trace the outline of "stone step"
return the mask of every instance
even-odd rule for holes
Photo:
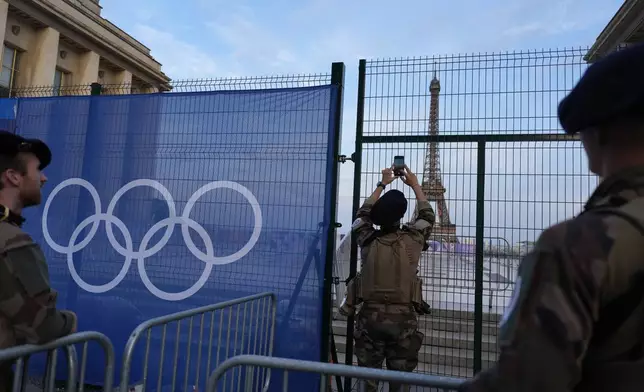
[[[469,310],[451,309],[444,308],[432,308],[432,313],[430,316],[445,318],[449,318],[469,321],[473,323],[475,319],[475,313]],[[482,319],[484,323],[491,323],[498,324],[501,319],[502,315],[495,313],[489,313],[484,311],[482,314]],[[446,306],[450,306],[447,303]]]
[[[426,374],[433,375],[451,377],[466,378],[470,378],[473,376],[473,372],[472,368],[465,368],[449,366],[444,366],[419,362],[414,372],[422,374]],[[338,353],[338,363],[345,364],[346,357],[344,353]],[[358,365],[354,355],[353,363],[354,367]],[[386,364],[383,364],[383,368],[386,368]]]
[[[469,350],[446,347],[442,347],[423,345],[419,353],[419,362],[431,365],[443,366],[450,369],[454,367],[457,368],[473,368],[474,364],[474,354],[473,350]],[[482,367],[485,369],[493,365],[496,360],[497,355],[489,352],[482,352]],[[342,336],[335,336],[335,340],[336,348],[339,353],[346,353],[346,337]]]
[[[473,320],[466,320],[460,319],[425,316],[424,320],[419,320],[419,328],[423,328],[425,330],[436,330],[457,333],[474,333],[475,326]],[[482,324],[482,335],[487,336],[496,337],[498,334],[498,327],[496,323],[484,322]]]
[[[423,345],[442,347],[446,347],[470,350],[474,349],[474,333],[463,333],[432,329],[429,329],[421,329],[420,331],[425,334]],[[487,352],[498,353],[498,346],[495,337],[488,335],[482,335],[482,350]],[[346,336],[346,322],[335,320],[332,324],[333,332],[335,336]]]
[[[474,333],[474,319],[462,319],[451,317],[442,317],[432,314],[433,315],[421,316],[418,318],[420,330],[436,330],[460,333]],[[498,332],[498,323],[484,321],[482,324],[482,335],[497,336]],[[347,318],[334,311],[333,316],[333,320],[345,322]]]

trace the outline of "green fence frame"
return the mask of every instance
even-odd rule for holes
[[[358,70],[357,115],[355,149],[352,158],[354,163],[353,216],[375,186],[375,181],[367,180],[378,175],[374,168],[365,167],[365,159],[373,165],[377,160],[382,168],[391,163],[394,153],[383,154],[377,149],[409,149],[411,145],[438,143],[449,148],[467,143],[475,146],[476,162],[474,194],[475,214],[473,227],[475,243],[474,255],[474,300],[473,319],[460,320],[473,324],[473,335],[471,373],[475,374],[486,368],[483,358],[485,329],[492,320],[484,311],[485,276],[484,269],[486,250],[483,245],[490,227],[486,223],[486,204],[491,203],[490,192],[488,159],[495,144],[512,144],[524,149],[526,144],[565,145],[560,151],[576,151],[581,158],[581,146],[577,137],[564,134],[560,129],[556,116],[556,103],[575,83],[587,66],[583,58],[586,48],[557,50],[446,56],[422,58],[375,60],[360,60]],[[449,82],[442,89],[452,107],[449,111],[445,110],[438,116],[443,124],[457,123],[446,134],[430,135],[427,131],[429,120],[429,83],[417,82],[423,80],[427,82],[435,75],[440,75]],[[588,178],[588,190],[596,180],[586,169],[584,161],[577,174],[569,174],[565,168],[558,168],[548,174],[553,177],[565,175]],[[347,319],[346,365],[353,364],[353,345],[354,317]],[[358,247],[353,237],[348,279],[355,276],[358,270]],[[577,200],[564,200],[560,203],[573,203],[575,207],[581,207],[581,197]],[[420,167],[414,169],[420,180],[423,173]],[[349,390],[351,379],[345,379],[345,389]],[[385,130],[368,131],[369,126]],[[408,108],[416,104],[422,109],[417,110]],[[509,200],[525,204],[530,201]],[[447,376],[462,376],[455,374],[440,374]],[[488,104],[494,108],[480,108]],[[538,232],[546,227],[537,227]]]

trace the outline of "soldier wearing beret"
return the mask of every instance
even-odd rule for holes
[[[351,305],[362,304],[357,316],[355,331],[355,350],[359,366],[381,368],[385,360],[388,369],[411,372],[418,365],[418,355],[424,336],[418,329],[417,313],[421,313],[418,309],[422,304],[422,288],[417,273],[421,253],[425,248],[435,222],[434,212],[422,191],[415,174],[406,166],[400,179],[414,191],[417,201],[417,211],[414,221],[402,226],[400,222],[407,210],[407,201],[403,193],[397,190],[391,190],[383,194],[384,189],[397,178],[390,168],[382,170],[382,178],[373,193],[360,208],[352,227],[360,247],[362,261],[360,274],[347,290],[358,297],[349,301]],[[368,381],[365,389],[370,392],[377,390],[377,382]],[[390,383],[390,391],[401,391],[402,386]],[[380,226],[379,230],[374,229],[374,225]],[[349,313],[344,305],[344,314]]]
[[[499,335],[500,355],[497,363],[465,384],[461,390],[471,392],[498,391],[536,392],[591,391],[629,392],[644,390],[644,46],[636,46],[612,54],[590,66],[573,90],[560,103],[558,113],[562,128],[569,134],[579,134],[587,156],[590,170],[602,179],[579,215],[545,230],[530,253],[522,260],[513,298],[501,322]]]
[[[41,187],[47,179],[41,171],[51,162],[51,153],[46,144],[39,140],[25,139],[10,132],[0,131],[0,350],[22,344],[41,344],[72,333],[76,330],[77,321],[74,313],[67,311],[59,311],[56,307],[57,293],[50,288],[48,268],[43,252],[30,236],[21,229],[24,219],[21,215],[23,209],[31,206],[38,205],[41,201]],[[13,380],[13,374],[10,363],[0,363],[0,392],[10,391]]]

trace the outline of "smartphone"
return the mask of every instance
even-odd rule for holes
[[[405,165],[404,160],[404,156],[395,156],[394,158],[393,165],[394,175],[397,176],[401,176],[404,174],[404,170],[403,170]]]

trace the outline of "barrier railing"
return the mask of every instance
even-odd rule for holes
[[[253,384],[254,367],[284,370],[282,389],[284,392],[288,391],[289,371],[315,373],[322,375],[348,377],[363,380],[372,380],[382,382],[387,382],[410,386],[429,387],[445,391],[456,391],[465,380],[456,378],[425,375],[420,374],[350,366],[339,364],[334,364],[252,355],[241,355],[229,359],[225,361],[213,371],[208,381],[206,392],[215,392],[222,389],[217,389],[217,383],[227,371],[236,367],[246,366],[245,391],[254,391]],[[327,391],[328,377],[321,377],[321,386],[320,391]]]
[[[159,371],[156,390],[161,390],[163,385],[163,368],[168,325],[172,322],[177,321],[177,327],[174,345],[174,357],[172,367],[172,391],[176,390],[177,374],[179,363],[181,321],[189,319],[186,353],[180,357],[185,360],[185,370],[182,390],[187,391],[190,374],[196,370],[194,389],[198,391],[202,364],[202,350],[207,343],[207,352],[205,378],[210,373],[213,346],[217,350],[215,367],[219,364],[222,348],[227,355],[232,348],[233,355],[243,354],[245,350],[271,356],[273,351],[277,302],[275,293],[261,293],[253,295],[172,314],[148,320],[138,326],[130,336],[125,348],[119,390],[127,392],[136,344],[145,336],[146,342],[141,390],[145,391],[148,380],[148,374],[152,328],[161,326],[163,330],[160,345]],[[191,350],[195,316],[199,318],[199,335],[197,343],[197,364],[191,368]],[[210,313],[208,342],[204,342],[204,328],[206,324],[206,316]],[[218,323],[217,343],[213,341],[215,328]],[[242,312],[232,312],[235,306],[243,308]],[[224,328],[224,316],[227,312],[227,328]],[[270,379],[270,371],[266,376],[266,386]],[[219,310],[219,320],[215,321],[215,314]],[[231,348],[231,336],[234,328],[234,336]],[[241,346],[238,351],[237,344],[241,338]],[[235,313],[235,321],[233,326],[233,313]],[[260,323],[265,328],[260,331]],[[243,317],[241,324],[239,323],[242,313]]]
[[[114,349],[109,339],[101,333],[92,331],[73,334],[53,341],[43,345],[23,345],[0,350],[0,362],[15,361],[15,370],[12,389],[13,392],[25,391],[27,382],[29,357],[35,354],[47,352],[47,360],[44,388],[44,392],[54,392],[57,361],[57,350],[61,348],[65,350],[68,362],[68,371],[65,390],[69,392],[75,391],[84,392],[85,373],[87,362],[87,346],[90,341],[96,341],[103,347],[105,354],[105,373],[103,391],[112,392],[115,358]],[[80,367],[80,378],[78,378],[78,360],[76,351],[73,345],[83,343],[83,354]]]

